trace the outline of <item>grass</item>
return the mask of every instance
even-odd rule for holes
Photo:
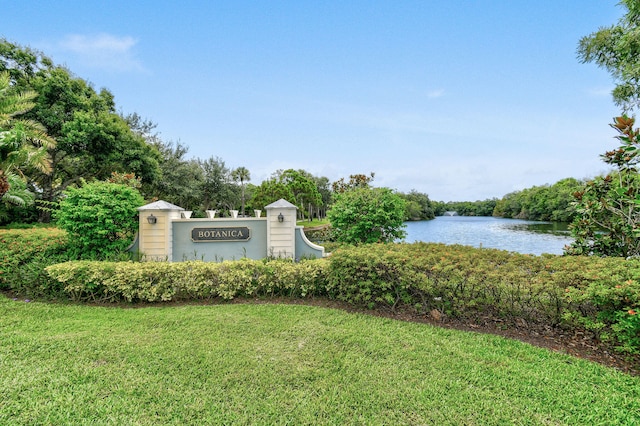
[[[327,219],[318,220],[320,219],[315,219],[311,221],[305,220],[301,220],[297,221],[297,225],[306,227],[307,228],[311,228],[330,224],[329,220]]]
[[[0,295],[0,424],[93,424],[163,425],[248,424],[434,424],[443,425],[554,424],[640,424],[640,379],[593,363],[494,336],[462,332],[323,308],[293,305],[242,304],[126,308],[55,304],[12,300]]]

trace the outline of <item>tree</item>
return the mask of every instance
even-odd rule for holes
[[[65,166],[64,175],[71,181],[76,181],[80,177],[103,180],[109,177],[113,171],[128,173],[134,173],[146,182],[155,179],[158,173],[158,152],[146,143],[143,138],[131,131],[125,120],[116,114],[104,111],[94,112],[76,111],[71,121],[64,123],[62,130],[62,136],[59,142],[59,149],[73,157],[73,161]],[[57,169],[58,178],[63,174],[63,170]]]
[[[615,256],[623,257],[640,256],[640,177],[638,173],[638,165],[640,161],[640,129],[633,129],[635,119],[624,116],[615,118],[612,126],[618,133],[617,139],[622,143],[617,149],[607,152],[601,156],[605,163],[615,166],[617,170],[605,176],[600,176],[587,182],[583,189],[575,192],[577,217],[572,224],[572,232],[575,240],[566,250],[567,254],[580,255]]]
[[[598,66],[607,70],[613,76],[616,86],[612,93],[615,104],[622,107],[624,111],[630,111],[640,105],[640,0],[623,0],[619,3],[627,10],[625,14],[616,25],[601,28],[596,32],[582,38],[579,43],[577,53],[580,60],[584,63],[595,62]]]
[[[130,245],[138,228],[138,219],[137,208],[144,204],[144,200],[137,190],[128,185],[99,181],[87,183],[79,188],[67,188],[60,203],[60,208],[54,213],[58,226],[67,231],[79,257],[93,259],[103,259],[123,251]]]
[[[264,181],[260,185],[255,188],[251,202],[252,207],[255,209],[262,209],[266,206],[280,199],[293,200],[294,196],[292,190],[286,185],[278,180],[274,177]]]
[[[311,218],[313,207],[322,205],[322,197],[317,187],[315,180],[311,174],[303,170],[286,169],[288,170],[275,172],[279,181],[288,187],[291,191],[293,198],[291,201],[295,203],[304,220],[304,211],[308,212],[307,216]]]
[[[30,81],[39,73],[54,68],[52,60],[39,52],[27,47],[23,47],[10,42],[3,38],[0,38],[0,72],[8,72],[12,82],[18,87],[24,89],[30,87]]]
[[[237,188],[232,182],[231,173],[223,160],[217,157],[212,157],[206,160],[198,160],[199,165],[203,172],[203,179],[201,192],[202,194],[202,202],[203,210],[224,209],[232,209],[238,198]]]
[[[352,189],[336,194],[335,202],[328,214],[336,241],[351,244],[364,243],[391,242],[405,236],[404,228],[405,208],[405,202],[403,198],[388,188],[364,188]]]
[[[55,141],[48,135],[41,124],[33,120],[22,118],[22,115],[34,107],[33,99],[37,96],[35,92],[31,91],[15,92],[10,85],[10,75],[3,71],[0,75],[0,199],[9,194],[6,201],[23,206],[32,197],[27,197],[23,189],[10,193],[11,186],[19,179],[27,180],[26,175],[29,169],[35,169],[47,174],[51,169],[47,149],[55,146]]]
[[[494,203],[493,216],[531,220],[563,222],[571,222],[576,214],[573,204],[575,200],[573,194],[582,187],[583,182],[573,178],[565,178],[552,185],[535,186],[507,194],[500,200]]]
[[[244,167],[238,167],[232,171],[231,175],[233,180],[240,183],[241,189],[241,204],[242,202],[241,211],[241,215],[244,216],[245,214],[245,182],[250,180],[250,174],[249,170]]]
[[[332,183],[332,188],[335,193],[339,193],[344,192],[351,189],[360,188],[368,188],[370,184],[374,179],[375,173],[371,172],[369,176],[362,174],[358,174],[350,175],[349,181],[345,182],[344,178],[340,178],[339,180]]]
[[[323,176],[321,177],[315,177],[313,178],[316,185],[318,191],[321,197],[321,204],[317,208],[317,215],[319,219],[323,219],[326,215],[327,210],[330,206],[332,202],[333,193],[332,193],[329,179]]]
[[[408,194],[399,194],[406,200],[406,209],[405,220],[429,220],[435,217],[433,206],[427,194],[421,193],[415,190],[411,190]]]
[[[179,143],[175,143],[158,141],[154,146],[160,153],[160,177],[152,182],[146,190],[152,198],[161,199],[189,210],[196,210],[201,204],[203,196],[203,187],[204,177],[203,170],[197,160],[189,160],[185,158],[189,148]]]
[[[153,146],[146,143],[144,137],[134,133],[125,120],[116,113],[113,95],[106,88],[96,92],[85,80],[75,77],[65,68],[56,65],[47,57],[28,48],[24,48],[0,39],[0,69],[9,73],[16,87],[35,91],[34,106],[23,118],[39,122],[46,128],[47,134],[57,141],[56,146],[49,148],[51,173],[30,173],[29,185],[38,189],[38,196],[46,202],[54,202],[67,187],[78,184],[83,179],[107,179],[113,171],[125,173],[136,173],[145,185],[158,178],[158,153]],[[39,220],[48,221],[48,211],[44,210]]]

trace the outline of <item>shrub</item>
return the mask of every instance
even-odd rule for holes
[[[13,291],[18,294],[30,297],[52,297],[60,295],[62,288],[58,282],[50,277],[45,272],[44,267],[57,263],[66,261],[70,259],[67,250],[67,236],[64,231],[53,228],[36,228],[20,230],[0,230],[0,289]]]
[[[73,261],[50,266],[46,268],[47,273],[59,282],[72,300],[81,301],[139,301],[150,302],[220,298],[228,300],[238,297],[271,296],[297,296],[304,297],[322,293],[322,286],[326,262],[322,260],[308,260],[297,263],[280,259],[266,261],[246,259],[235,261],[225,261],[220,263],[193,261],[172,263],[166,262],[119,262]]]
[[[564,316],[566,320],[582,326],[598,335],[604,340],[617,342],[624,352],[640,353],[640,261],[632,261],[606,262],[603,269],[586,285],[580,286],[571,286],[566,289],[566,297],[575,305],[576,309],[567,311]]]
[[[405,200],[399,195],[387,188],[371,188],[366,187],[348,190],[344,192],[335,194],[335,202],[328,214],[336,241],[349,244],[385,242],[391,242],[406,235],[403,230],[405,215]]]
[[[624,116],[616,117],[611,125],[618,133],[616,137],[621,144],[618,148],[607,152],[601,156],[604,162],[618,169],[603,177],[597,177],[587,182],[583,189],[575,193],[577,217],[572,224],[572,232],[575,240],[566,250],[566,254],[581,255],[612,256],[625,257],[640,256],[640,184],[640,176],[638,168],[640,164],[640,129],[633,129],[635,119]]]
[[[508,322],[523,320],[531,324],[592,330],[599,337],[617,344],[622,351],[640,354],[640,260],[575,256],[533,256],[496,250],[454,245],[416,243],[412,244],[380,244],[339,248],[327,259],[306,260],[296,263],[287,259],[225,261],[220,263],[193,261],[173,263],[163,262],[116,262],[74,261],[48,266],[45,270],[73,300],[149,302],[220,298],[227,300],[239,297],[294,297],[327,296],[354,305],[372,308],[395,309],[402,306],[423,315],[436,310],[443,315],[470,321],[493,319]]]
[[[137,190],[127,185],[99,181],[91,183],[87,183],[80,188],[70,188],[64,193],[59,210],[54,212],[54,216],[57,221],[58,226],[67,231],[78,256],[87,259],[103,259],[125,250],[131,243],[138,228],[137,208],[143,204],[144,200]]]
[[[640,353],[640,283],[640,261],[615,258],[566,257],[554,256],[532,256],[496,250],[471,248],[463,246],[418,243],[414,244],[381,244],[356,247],[344,247],[333,252],[327,272],[327,295],[349,303],[372,308],[409,306],[418,312],[427,313],[434,309],[445,315],[470,320],[486,316],[514,321],[520,319],[544,325],[587,328],[605,340],[616,342],[623,351]]]

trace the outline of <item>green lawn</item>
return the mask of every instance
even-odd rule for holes
[[[317,219],[312,220],[314,221],[303,220],[297,221],[297,225],[302,226],[309,228],[317,227],[320,226],[329,225],[330,223],[328,219],[319,220]]]
[[[226,424],[364,424],[368,425],[421,424],[448,425],[547,424],[640,424],[640,379],[599,365],[496,336],[468,333],[323,308],[294,305],[244,304],[126,308],[51,304],[8,299],[0,295],[0,425],[69,424],[183,425]]]

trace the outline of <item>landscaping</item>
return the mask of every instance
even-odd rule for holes
[[[637,424],[640,420],[640,379],[597,364],[492,335],[469,333],[318,307],[264,304],[178,305],[124,307],[32,302],[0,296],[2,343],[0,351],[0,424],[439,424],[443,425],[474,424]]]
[[[106,424],[130,423],[137,424],[310,424],[635,424],[640,421],[640,391],[638,327],[640,260],[570,256],[529,256],[503,251],[437,244],[379,244],[338,247],[328,259],[294,261],[275,259],[210,262],[158,262],[71,260],[67,233],[54,228],[0,230],[0,340],[0,424],[76,424],[98,419]],[[530,342],[542,348],[492,334],[499,334]],[[455,327],[484,333],[458,331]]]

